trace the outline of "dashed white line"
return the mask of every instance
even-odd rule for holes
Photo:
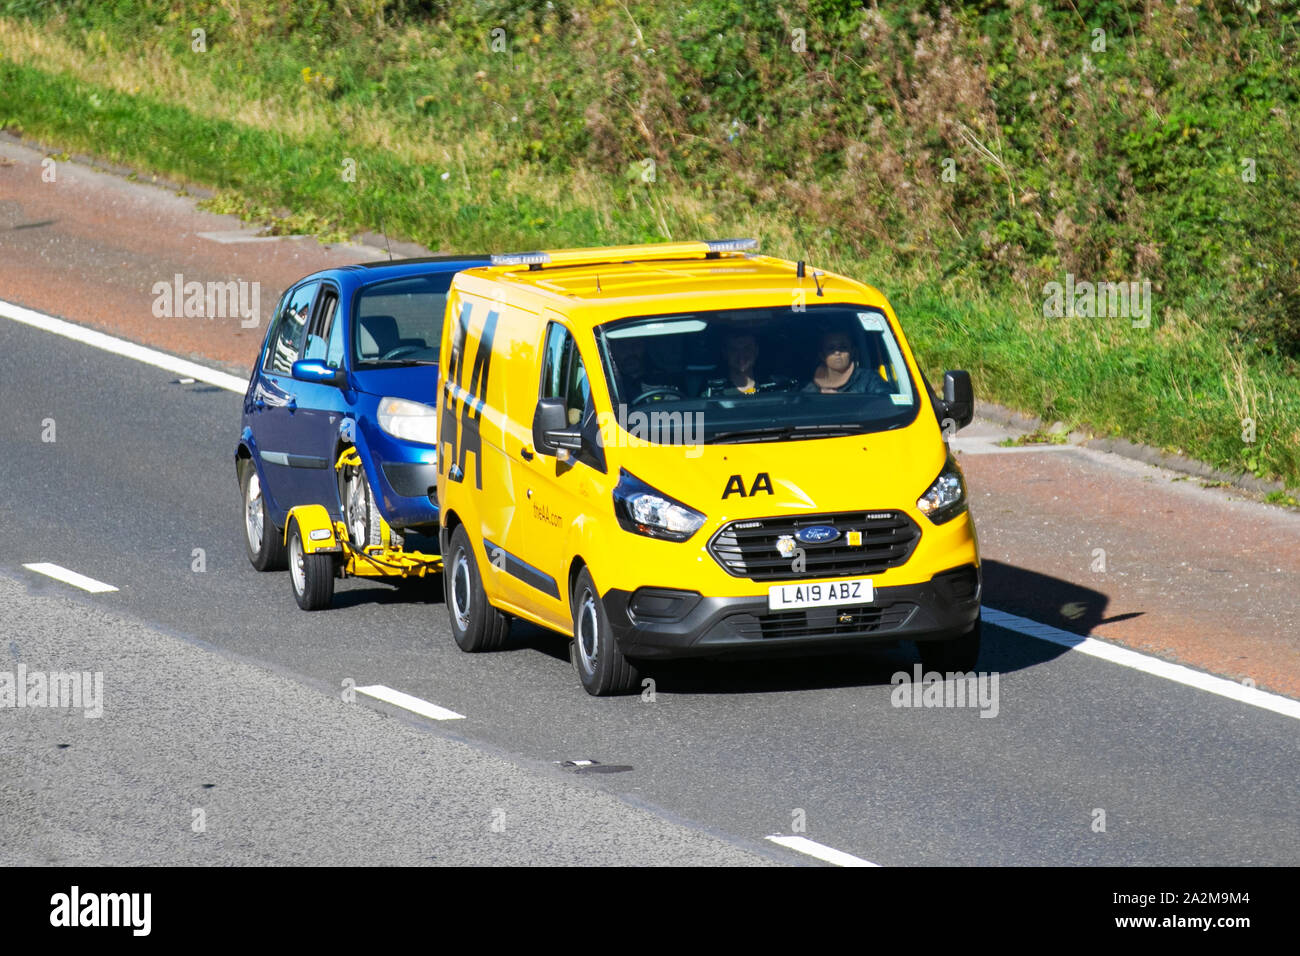
[[[847,867],[878,867],[880,865],[800,836],[770,835],[765,838],[772,842],[838,866]]]
[[[27,569],[48,576],[92,593],[102,593],[118,591],[117,587],[93,579],[52,563],[31,563],[22,565]]]
[[[249,381],[186,360],[29,309],[0,300],[0,316],[90,345],[97,348],[243,395],[247,390]]]
[[[463,715],[384,685],[371,685],[356,688],[357,692],[434,720],[443,720],[466,719]]]
[[[1036,621],[984,606],[981,610],[982,619],[996,626],[1075,650],[1081,653],[1293,718],[1300,719],[1300,701],[1264,691],[1187,667],[1172,663],[1090,637],[1080,636]]]

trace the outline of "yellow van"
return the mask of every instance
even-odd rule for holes
[[[446,599],[455,640],[467,652],[502,647],[512,618],[521,618],[573,637],[572,658],[584,688],[596,696],[638,688],[642,662],[688,656],[817,651],[876,641],[915,640],[928,669],[973,670],[979,650],[981,574],[964,479],[945,440],[973,417],[973,396],[966,372],[946,372],[942,400],[932,394],[885,296],[867,285],[758,253],[754,240],[718,240],[515,254],[456,274],[449,295],[440,356],[438,491]]]

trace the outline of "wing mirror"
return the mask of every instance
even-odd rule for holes
[[[341,387],[346,386],[346,373],[341,369],[336,369],[317,359],[307,359],[294,362],[291,369],[291,375],[293,379],[305,382],[323,384]]]
[[[953,420],[959,430],[972,422],[974,410],[973,390],[969,373],[962,370],[951,370],[945,372],[943,388],[943,398],[945,409],[945,417]]]
[[[542,398],[537,402],[532,427],[533,444],[538,453],[556,456],[562,451],[577,451],[581,449],[583,442],[578,426],[572,426],[568,424],[567,412],[564,400],[560,398]]]

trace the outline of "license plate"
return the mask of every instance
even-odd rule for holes
[[[837,607],[842,605],[871,603],[874,599],[872,579],[864,578],[830,582],[815,582],[775,585],[769,588],[768,601],[769,611],[776,611],[820,607]]]

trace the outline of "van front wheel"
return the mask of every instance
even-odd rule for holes
[[[443,576],[445,595],[453,636],[458,646],[465,652],[498,651],[507,641],[511,619],[488,603],[468,534],[462,524],[452,532],[448,554],[444,556]]]
[[[574,634],[574,664],[584,688],[593,697],[628,693],[638,685],[640,675],[636,667],[624,657],[617,645],[602,602],[588,570],[583,567],[576,578],[571,602]]]

